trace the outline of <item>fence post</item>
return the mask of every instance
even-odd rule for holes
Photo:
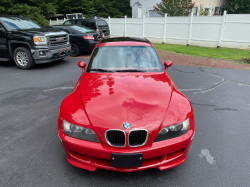
[[[144,29],[145,25],[145,15],[143,15],[142,20],[142,36],[144,39],[145,34],[144,30],[146,29]]]
[[[57,20],[57,25],[59,25],[58,21],[58,17]]]
[[[166,43],[165,42],[166,34],[166,30],[167,18],[167,14],[165,14],[164,21],[164,27],[163,40],[162,44]]]
[[[225,25],[226,15],[227,11],[224,11],[223,16],[221,27],[220,34],[217,47],[218,49],[220,47],[223,33],[224,25]]]
[[[126,37],[127,23],[127,16],[125,14],[124,25],[125,23],[124,30],[124,37]]]
[[[110,37],[111,35],[111,21],[110,23],[111,20],[109,15],[108,20],[110,33]]]
[[[191,12],[190,16],[190,20],[189,33],[187,46],[191,45],[190,44],[191,35],[192,27],[192,26],[193,12]]]

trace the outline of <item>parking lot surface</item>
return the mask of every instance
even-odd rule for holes
[[[168,71],[177,86],[191,101],[194,109],[196,124],[196,134],[186,162],[179,166],[165,171],[153,169],[132,173],[120,173],[98,169],[94,172],[87,171],[70,165],[67,160],[57,135],[57,120],[59,108],[62,101],[71,91],[81,74],[81,69],[77,66],[78,60],[88,61],[80,58],[68,58],[63,61],[40,65],[34,69],[26,71],[18,69],[13,63],[0,63],[0,162],[0,186],[130,186],[231,186],[250,186],[250,148],[249,144],[250,124],[250,70],[244,70],[190,67],[186,66],[171,66]]]

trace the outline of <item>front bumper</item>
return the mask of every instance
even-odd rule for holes
[[[47,63],[51,62],[52,61],[59,60],[69,56],[70,54],[71,47],[70,45],[65,47],[57,49],[42,49],[33,50],[31,51],[36,64]]]
[[[99,41],[91,40],[85,40],[85,42],[83,43],[79,43],[79,45],[78,46],[80,51],[92,51],[96,45]]]
[[[125,149],[105,147],[99,143],[91,142],[73,138],[65,135],[63,131],[59,130],[58,132],[62,145],[65,150],[68,161],[73,165],[77,167],[92,171],[94,171],[99,168],[121,172],[131,172],[143,170],[156,167],[160,170],[163,170],[171,168],[181,164],[186,160],[189,149],[191,145],[194,134],[194,130],[191,130],[184,135],[176,138],[159,142],[155,142],[152,146],[148,147]],[[123,168],[113,167],[111,163],[111,153],[143,153],[143,165],[140,167],[127,168]]]

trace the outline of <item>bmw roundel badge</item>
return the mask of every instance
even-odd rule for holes
[[[124,122],[123,125],[124,129],[130,129],[131,125],[129,122]]]

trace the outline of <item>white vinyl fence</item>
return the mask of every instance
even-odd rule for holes
[[[55,25],[61,25],[66,21],[69,19],[64,19],[66,18],[59,20],[60,19],[54,20],[50,20],[49,26],[50,24],[50,26]]]
[[[226,10],[223,16],[194,16],[192,15],[188,17],[170,17],[166,16],[161,18],[157,17],[147,17],[143,16],[143,18],[111,18],[105,19],[109,25],[111,32],[111,36],[119,36],[140,37],[144,37],[148,39],[152,42],[159,43],[166,43],[186,45],[190,45],[212,47],[224,47],[231,48],[248,49],[250,44],[250,14],[226,14]]]

